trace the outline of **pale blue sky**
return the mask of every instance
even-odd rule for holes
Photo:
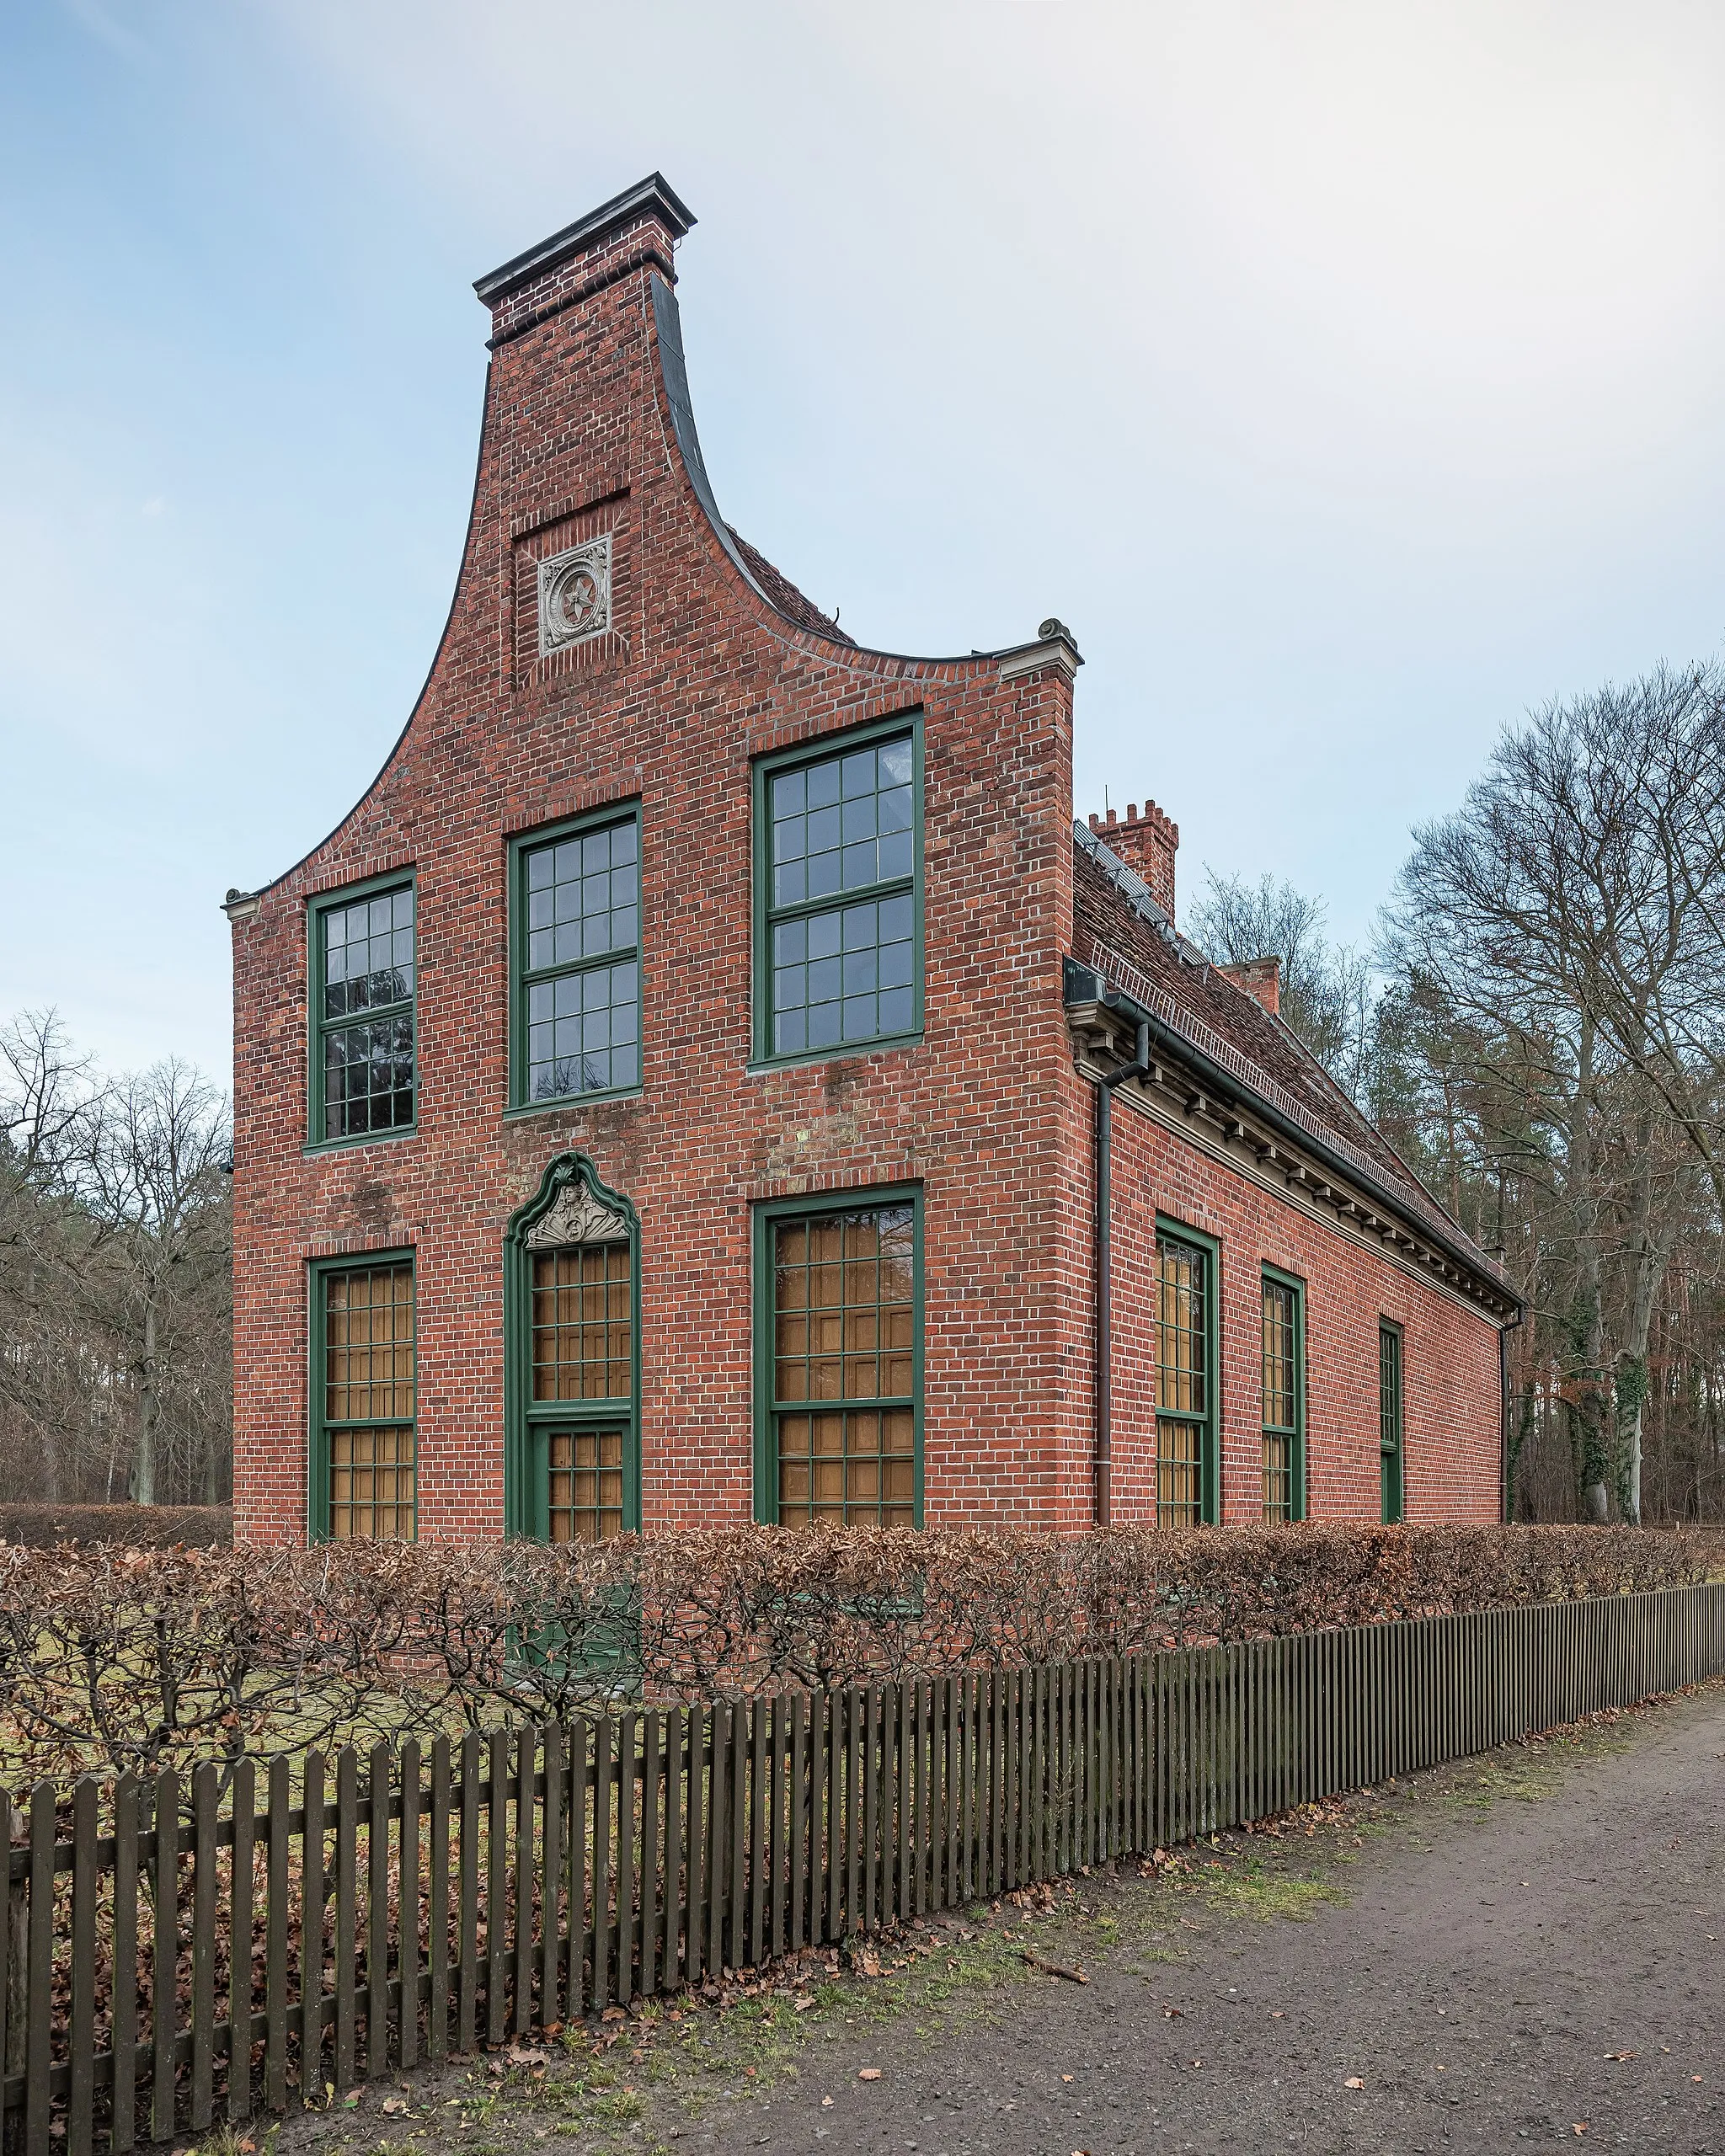
[[[471,279],[658,167],[699,216],[679,265],[692,391],[719,504],[746,536],[865,643],[935,653],[1021,640],[1057,612],[1079,640],[1078,807],[1155,796],[1183,826],[1182,869],[1272,870],[1326,896],[1339,932],[1363,936],[1418,819],[1453,803],[1503,723],[1550,696],[1719,648],[1725,491],[1725,17],[1714,4],[1517,0],[1138,0],[1138,4],[612,4],[518,0],[10,0],[0,17],[0,723],[8,793],[0,832],[0,1011],[54,1001],[79,1039],[118,1065],[180,1050],[227,1081],[229,970],[221,893],[279,873],[339,819],[375,772],[419,688],[447,605],[471,484],[487,328]]]

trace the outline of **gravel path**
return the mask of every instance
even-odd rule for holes
[[[1470,1764],[1384,1794],[1331,1835],[1314,1873],[1294,1870],[1285,1843],[1268,1869],[1231,1870],[1208,1897],[1201,1867],[1178,1901],[1167,1881],[1084,1888],[1091,1913],[1038,1928],[1036,1951],[1049,1959],[1081,1956],[1089,1983],[1031,1976],[997,1996],[994,2010],[914,2029],[892,2023],[811,2045],[792,2081],[678,2127],[655,2118],[646,2132],[702,2148],[964,2156],[1148,2156],[1151,2151],[1508,2150],[1541,2142],[1725,2156],[1725,1692],[1717,1688],[1623,1721],[1560,1765],[1561,1750]],[[1258,1921],[1253,1906],[1306,1912],[1309,1922]],[[1325,1878],[1339,1881],[1346,1903],[1318,1900]]]

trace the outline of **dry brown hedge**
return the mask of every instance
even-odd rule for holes
[[[222,1506],[63,1505],[0,1503],[0,1542],[46,1548],[68,1543],[115,1543],[138,1548],[213,1547],[232,1544],[232,1508]]]
[[[1119,1529],[1070,1537],[852,1529],[804,1535],[755,1526],[623,1538],[596,1547],[358,1544],[141,1550],[113,1545],[0,1548],[0,1780],[102,1767],[143,1770],[201,1757],[301,1748],[377,1729],[561,1715],[618,1692],[697,1700],[788,1684],[818,1685],[1255,1638],[1332,1626],[1681,1584],[1725,1572],[1725,1538],[1702,1531],[1586,1528],[1374,1528],[1306,1525],[1183,1531]]]

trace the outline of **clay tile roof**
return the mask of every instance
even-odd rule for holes
[[[1413,1220],[1436,1227],[1486,1279],[1502,1283],[1502,1270],[1479,1250],[1291,1029],[1207,962],[1185,938],[1177,936],[1140,879],[1083,825],[1076,825],[1074,956],[1078,963],[1107,975],[1130,969],[1152,994],[1154,1012],[1271,1107],[1280,1109],[1359,1166],[1383,1198]],[[1132,982],[1114,979],[1112,984],[1138,1001]],[[1111,953],[1127,965],[1110,969],[1104,959]]]
[[[836,620],[824,613],[756,548],[727,523],[726,529],[758,584],[776,608],[801,626],[839,643],[854,646],[856,640],[842,631]]]

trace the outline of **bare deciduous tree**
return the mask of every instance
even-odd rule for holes
[[[229,1145],[224,1102],[195,1072],[174,1060],[139,1075],[104,1080],[71,1052],[54,1014],[28,1014],[0,1031],[0,1492],[10,1498],[109,1502],[128,1491],[139,1501],[220,1502],[231,1473],[230,1204],[225,1167]]]

